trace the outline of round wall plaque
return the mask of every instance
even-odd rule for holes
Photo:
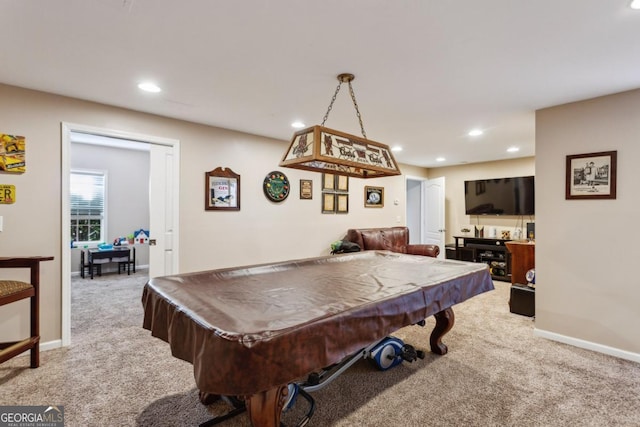
[[[265,178],[263,182],[263,190],[266,197],[273,202],[281,202],[286,199],[290,191],[290,183],[286,175],[279,171],[271,171]]]

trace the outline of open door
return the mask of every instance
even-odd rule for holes
[[[173,274],[177,270],[175,229],[178,203],[174,198],[175,172],[174,168],[175,162],[173,147],[161,145],[152,144],[150,152],[149,207],[151,212],[150,219],[149,260],[149,278]]]
[[[440,251],[439,258],[445,258],[445,177],[426,180],[423,185],[423,202],[424,239],[424,244],[434,244],[440,246]]]

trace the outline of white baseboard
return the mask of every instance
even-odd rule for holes
[[[56,340],[40,343],[40,350],[42,351],[46,351],[62,347],[62,342],[61,338]]]
[[[548,339],[581,348],[609,355],[638,363],[640,363],[640,354],[634,353],[604,345],[591,342],[539,329],[535,328],[534,331],[534,336],[536,336]]]
[[[62,347],[62,342],[61,338],[56,340],[45,342],[41,342],[39,346],[40,351],[46,351]],[[18,357],[29,356],[31,350],[28,350],[24,352],[15,357]]]

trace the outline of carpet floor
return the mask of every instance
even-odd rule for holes
[[[426,358],[381,372],[365,359],[357,363],[325,388],[314,393],[316,408],[308,426],[640,426],[640,365],[627,361],[532,336],[534,324],[531,318],[510,313],[508,307],[509,283],[495,282],[496,289],[455,306],[456,324],[443,340],[449,346],[449,353],[443,357],[427,352]],[[196,426],[230,409],[222,402],[206,407],[199,402],[191,365],[171,356],[169,346],[142,328],[141,291],[147,279],[143,270],[129,276],[110,274],[92,279],[74,279],[72,285],[72,344],[68,347],[42,352],[40,369],[28,369],[29,357],[21,356],[0,365],[0,405],[64,405],[66,426]],[[425,328],[414,326],[399,330],[395,335],[420,349],[428,350],[428,338],[435,322],[430,318]],[[294,425],[305,410],[305,402],[301,401],[282,417],[286,425]],[[249,426],[248,416],[242,414],[221,424],[228,427]]]

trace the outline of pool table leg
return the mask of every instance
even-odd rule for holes
[[[454,313],[451,307],[439,312],[434,315],[436,322],[436,324],[430,336],[430,346],[432,352],[441,355],[446,354],[448,350],[447,346],[442,341],[442,337],[453,327],[455,319]]]
[[[199,399],[203,405],[207,406],[212,404],[216,401],[220,399],[220,396],[218,395],[205,392],[199,391]]]
[[[252,427],[279,427],[281,414],[284,405],[288,394],[288,386],[284,385],[279,387],[251,395],[245,400]]]

